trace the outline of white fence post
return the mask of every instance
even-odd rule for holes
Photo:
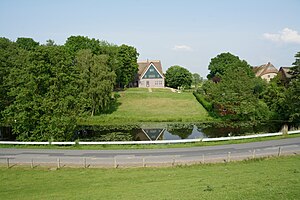
[[[176,165],[175,164],[175,156],[173,156],[172,162],[172,166]]]
[[[231,152],[228,152],[227,158],[227,162],[230,162],[231,160]]]
[[[57,167],[59,170],[60,166],[60,158],[57,158]]]
[[[146,166],[145,159],[145,157],[143,157],[143,164],[142,164],[144,168]]]
[[[253,160],[256,156],[256,151],[257,150],[253,149],[252,156]]]
[[[84,164],[84,168],[88,167],[87,166],[86,163],[86,158],[83,159]]]
[[[9,168],[10,167],[9,158],[7,158],[7,168]]]
[[[117,160],[115,156],[114,159],[114,168],[117,168],[118,167],[117,162]]]
[[[278,152],[278,156],[281,156],[282,151],[281,147],[279,147]]]

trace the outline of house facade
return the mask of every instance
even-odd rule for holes
[[[135,83],[136,88],[137,87],[144,88],[150,87],[148,88],[164,88],[165,82],[165,78],[163,74],[161,62],[158,60],[149,60],[145,61],[138,61],[138,64],[139,68]]]
[[[256,77],[261,77],[261,78],[266,80],[268,82],[273,78],[276,76],[277,76],[278,71],[274,66],[274,65],[269,62],[266,64],[254,67],[253,68],[253,72],[255,73]]]

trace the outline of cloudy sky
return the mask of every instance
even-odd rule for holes
[[[164,70],[173,65],[179,65],[198,73],[202,76],[206,76],[208,72],[207,66],[212,58],[223,52],[230,52],[245,60],[253,66],[271,62],[278,68],[282,66],[289,66],[295,61],[294,56],[300,49],[300,0],[294,0],[177,0],[65,0],[0,0],[0,37],[5,37],[14,41],[19,37],[30,37],[41,43],[45,43],[47,39],[52,39],[58,44],[63,44],[70,35],[81,35],[103,40],[120,45],[126,44],[135,46],[140,54],[139,60],[152,59],[161,59]]]

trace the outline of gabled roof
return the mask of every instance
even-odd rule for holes
[[[291,68],[289,67],[280,67],[279,72],[283,74],[281,75],[283,75],[287,78],[291,78],[293,76],[289,73],[291,70]]]
[[[145,61],[139,61],[137,62],[139,67],[138,75],[139,79],[143,78],[141,77],[146,71],[150,65],[151,64],[153,64],[160,74],[164,77],[162,69],[162,66],[160,60],[149,60]]]
[[[274,66],[274,65],[269,62],[266,64],[262,65],[253,67],[253,71],[257,77],[260,77],[266,74],[272,73],[276,73],[277,75],[278,71]]]

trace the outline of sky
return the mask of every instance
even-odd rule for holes
[[[67,38],[73,35],[80,35],[107,41],[118,45],[125,44],[134,46],[140,54],[138,60],[161,60],[165,72],[170,66],[179,65],[186,68],[193,73],[199,73],[203,78],[209,73],[208,66],[212,58],[223,52],[229,52],[245,60],[252,66],[260,65],[270,62],[278,69],[282,66],[291,66],[295,60],[294,55],[300,51],[300,0],[122,0],[0,0],[0,37],[5,37],[13,41],[20,37],[29,37],[43,44],[50,38],[58,44],[64,44]]]

